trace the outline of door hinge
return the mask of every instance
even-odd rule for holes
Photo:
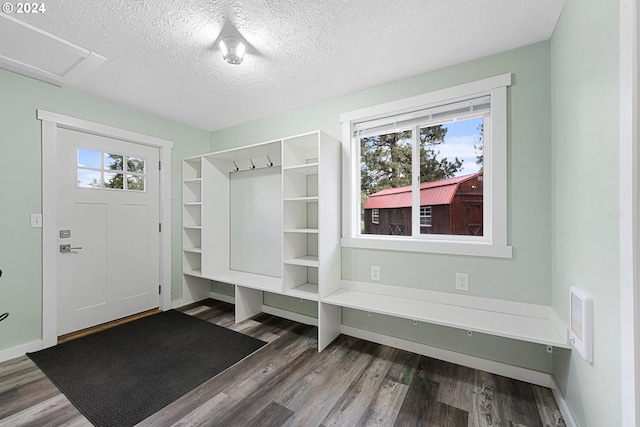
[[[161,170],[161,161],[158,162],[159,166],[159,170]]]
[[[159,232],[162,232],[161,222],[160,224],[159,222]]]
[[[158,289],[158,293],[161,294],[161,285],[159,285]]]

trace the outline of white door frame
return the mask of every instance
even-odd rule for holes
[[[42,121],[42,263],[43,269],[42,320],[42,333],[43,349],[57,344],[57,302],[58,294],[57,271],[57,180],[58,176],[57,163],[57,128],[63,128],[148,146],[158,148],[162,167],[160,173],[160,220],[163,225],[160,240],[160,283],[161,287],[160,308],[165,311],[171,308],[171,150],[174,144],[170,141],[109,126],[43,110],[37,110],[37,118]]]
[[[619,169],[620,227],[620,315],[621,341],[620,345],[621,363],[621,414],[622,426],[633,426],[640,425],[640,193],[640,147],[638,146],[640,88],[638,67],[640,40],[640,34],[638,30],[638,15],[640,11],[635,0],[620,0],[620,164]]]

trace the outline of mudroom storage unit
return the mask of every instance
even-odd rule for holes
[[[341,321],[340,306],[322,304],[322,298],[340,289],[340,241],[341,147],[340,142],[320,131],[237,148],[209,153],[184,159],[182,192],[183,304],[210,297],[210,280],[232,284],[235,289],[235,315],[238,322],[261,313],[264,291],[316,302],[318,306],[318,349],[322,350],[339,334]]]

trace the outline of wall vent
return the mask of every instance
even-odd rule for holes
[[[106,61],[105,57],[54,35],[32,26],[4,13],[0,13],[0,40],[4,40],[0,45],[0,67],[21,74],[60,86],[73,86]]]
[[[592,298],[579,288],[575,287],[571,287],[570,292],[571,305],[570,310],[570,341],[572,345],[587,362],[593,363],[593,305]]]

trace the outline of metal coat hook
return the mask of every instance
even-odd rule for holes
[[[234,166],[234,171],[237,172],[239,171],[239,167],[237,165],[235,161],[232,161],[232,162]]]
[[[267,166],[270,167],[274,166],[273,165],[273,163],[270,158],[268,154],[267,156],[268,162]]]
[[[252,170],[255,169],[255,166],[251,158],[249,158],[249,161],[251,165],[251,168]]]

